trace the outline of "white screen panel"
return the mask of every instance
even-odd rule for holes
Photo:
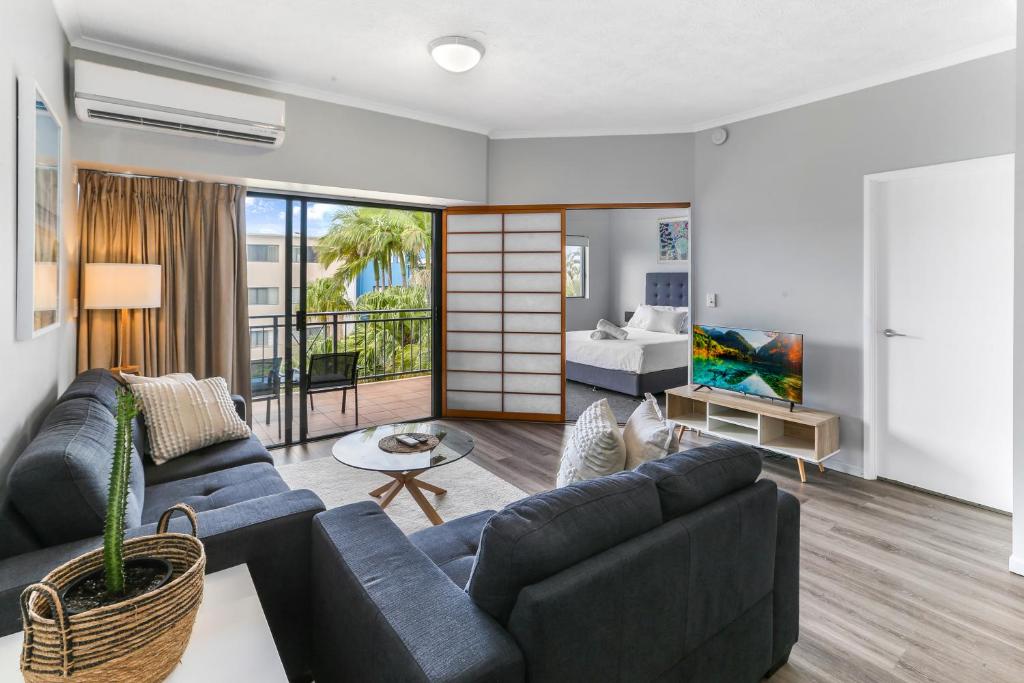
[[[520,291],[561,292],[561,273],[528,274],[505,274],[504,279],[505,291],[514,292]]]
[[[502,330],[501,321],[501,314],[493,313],[465,313],[451,312],[447,314],[447,328],[454,331],[489,331],[493,332]]]
[[[533,392],[545,394],[560,394],[562,383],[561,375],[513,374],[505,373],[504,378],[504,391],[509,392]]]
[[[485,231],[500,232],[502,228],[502,214],[449,214],[447,217],[447,233],[460,232],[481,232]]]
[[[449,371],[447,375],[447,390],[456,390],[499,391],[502,389],[502,378],[500,374],[496,373],[491,374]]]
[[[504,240],[504,248],[506,252],[529,251],[561,251],[562,247],[561,233],[522,233],[520,234],[506,234]]]
[[[504,394],[504,411],[509,412],[556,414],[561,413],[561,396],[536,395],[528,394]]]
[[[500,371],[502,366],[502,358],[500,353],[470,353],[448,352],[447,357],[447,369],[450,371],[465,370],[476,371]]]
[[[508,372],[549,373],[561,373],[562,365],[561,355],[551,354],[516,354],[506,353],[504,357],[504,369]]]
[[[447,408],[451,410],[483,411],[488,412],[501,412],[502,395],[495,393],[478,393],[451,391],[447,393]]]
[[[502,254],[449,254],[446,259],[447,271],[496,272],[500,272],[502,268]]]
[[[506,313],[504,330],[511,332],[550,332],[554,333],[561,332],[562,321],[560,313]]]
[[[450,351],[493,351],[497,352],[502,350],[502,339],[500,334],[488,333],[465,333],[449,332],[447,336],[447,349]]]
[[[491,294],[475,293],[449,293],[447,299],[449,312],[466,311],[493,311],[497,312],[502,310],[502,295],[498,293]]]
[[[502,250],[502,236],[499,234],[456,234],[452,235],[448,235],[446,247],[448,252],[496,252]]]
[[[562,254],[558,253],[531,254],[525,253],[506,253],[504,259],[505,271],[545,271],[557,273],[562,273]]]
[[[447,277],[447,291],[500,291],[502,288],[502,276],[498,274],[449,273]]]
[[[511,312],[527,311],[556,313],[561,314],[562,299],[561,294],[504,294],[504,307],[506,311]]]
[[[550,334],[538,334],[520,333],[516,334],[506,333],[504,337],[504,351],[509,352],[528,352],[561,354],[561,336]]]
[[[505,214],[504,223],[506,232],[511,231],[544,230],[561,231],[561,212],[552,212],[550,213],[513,213]]]

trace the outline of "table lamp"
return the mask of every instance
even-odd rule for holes
[[[112,371],[136,372],[140,369],[135,365],[125,365],[125,351],[129,309],[159,308],[161,304],[161,266],[149,264],[103,263],[85,263],[83,307],[89,310],[121,310],[117,328],[118,358],[117,367],[111,368]]]

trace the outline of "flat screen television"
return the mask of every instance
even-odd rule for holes
[[[693,325],[692,362],[693,384],[723,389],[800,404],[802,399],[803,334],[798,334],[711,325]]]

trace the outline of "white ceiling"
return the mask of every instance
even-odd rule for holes
[[[698,130],[1010,49],[1015,41],[1015,0],[177,0],[53,0],[72,44],[237,81],[486,133],[494,137],[644,133]],[[449,74],[433,64],[426,50],[431,39],[450,34],[468,35],[484,43],[487,51],[479,67],[465,74]]]

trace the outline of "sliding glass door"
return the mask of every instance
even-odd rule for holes
[[[429,418],[436,414],[434,345],[437,297],[434,292],[434,235],[438,225],[438,212],[406,207],[371,205],[297,196],[250,193],[247,199],[249,322],[253,428],[266,445],[288,444],[327,437],[378,424]]]

